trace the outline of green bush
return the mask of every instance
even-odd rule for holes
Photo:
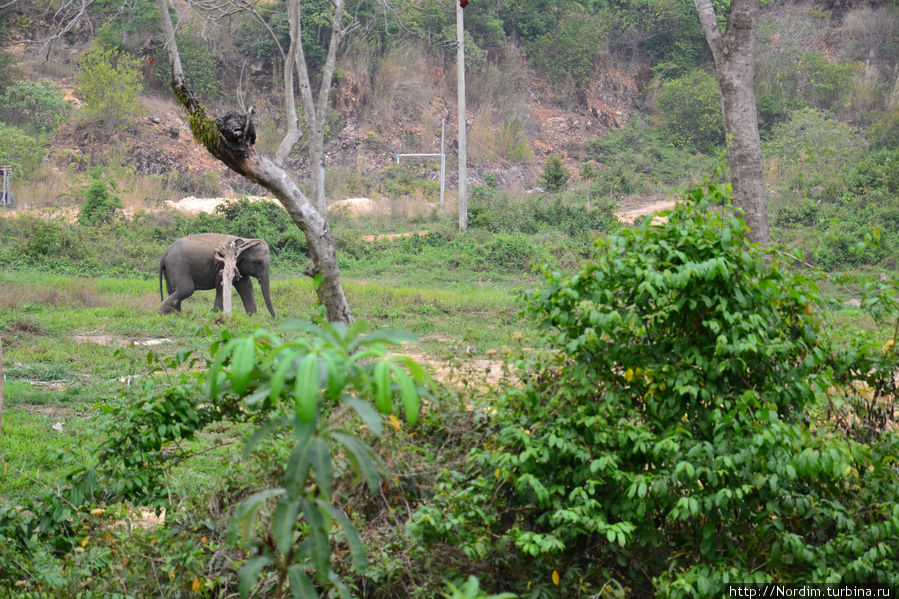
[[[594,595],[607,581],[616,580],[628,596],[721,597],[728,582],[899,583],[895,560],[899,547],[899,474],[893,465],[899,438],[884,422],[867,416],[855,380],[870,375],[887,389],[899,362],[897,352],[865,338],[846,351],[832,344],[820,312],[824,304],[810,281],[783,268],[777,259],[747,244],[745,224],[727,207],[720,207],[721,191],[711,186],[706,194],[696,189],[671,212],[665,226],[644,225],[598,240],[595,254],[572,275],[546,271],[544,286],[530,295],[528,313],[545,327],[546,354],[522,362],[520,386],[495,405],[498,433],[471,452],[467,471],[446,473],[434,498],[416,512],[411,530],[423,543],[442,542],[457,548],[509,588],[537,597]],[[827,419],[823,407],[835,401],[845,410],[841,423],[856,422],[850,434]],[[559,589],[547,579],[557,568]]]
[[[95,43],[93,48],[80,59],[81,71],[77,74],[78,93],[84,100],[84,110],[92,117],[103,121],[107,133],[111,134],[123,127],[132,119],[142,114],[139,98],[143,85],[138,60],[112,50],[105,49]]]
[[[26,81],[17,81],[12,86],[5,88],[5,92],[0,97],[0,120],[10,125],[33,129],[39,132],[51,132],[63,121],[70,111],[70,106],[63,98],[63,94],[58,90],[46,79],[38,83]]]
[[[18,128],[7,126],[0,122],[0,164],[11,165],[14,179],[18,179],[29,182],[37,173],[43,159],[47,153],[46,145],[40,140],[27,134]]]
[[[544,165],[540,178],[540,182],[547,192],[557,192],[563,190],[567,184],[571,176],[569,171],[562,162],[561,158],[554,156],[548,159]]]
[[[661,129],[651,127],[638,115],[625,127],[612,131],[601,137],[593,139],[587,145],[586,156],[604,166],[596,171],[594,179],[607,196],[620,197],[642,191],[656,191],[660,188],[666,189],[673,185],[686,185],[692,173],[708,172],[713,165],[713,158],[676,147],[666,139]]]
[[[657,105],[663,116],[665,128],[671,141],[676,145],[683,147],[692,147],[703,153],[714,153],[724,145],[724,122],[722,114],[717,82],[714,76],[704,71],[694,71],[681,77],[664,83],[660,92]]]
[[[863,141],[853,128],[811,108],[792,111],[788,120],[774,126],[768,141],[763,146],[765,155],[775,159],[773,171],[775,178],[772,182],[798,193],[812,193],[823,188],[829,181],[842,185],[839,177],[846,166],[859,158]]]
[[[112,181],[108,182],[100,178],[94,178],[84,192],[84,201],[78,213],[78,222],[84,226],[93,227],[110,223],[119,215],[123,206],[120,198],[113,193],[115,187]]]
[[[220,93],[220,78],[218,72],[218,57],[209,50],[201,38],[180,30],[176,35],[186,83],[198,96],[203,101],[212,101]],[[157,78],[167,85],[171,79],[171,71],[167,55],[161,51],[156,54],[155,63],[157,67]],[[266,32],[264,38],[269,39]]]
[[[469,224],[472,229],[483,229],[495,233],[518,233],[530,235],[547,232],[557,231],[573,238],[586,236],[595,232],[603,232],[613,227],[616,220],[614,213],[617,204],[604,195],[599,185],[592,186],[553,196],[536,195],[523,198],[515,198],[502,194],[495,188],[479,186],[473,187],[469,205]]]
[[[264,239],[268,243],[273,255],[283,262],[306,263],[308,251],[304,234],[279,203],[271,201],[251,201],[246,198],[217,205],[213,220],[202,217],[199,221],[202,225],[209,221],[216,222],[220,231],[239,236]]]

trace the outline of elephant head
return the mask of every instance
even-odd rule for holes
[[[161,299],[162,295],[162,279],[165,278],[168,297],[163,299],[158,311],[163,314],[181,310],[181,302],[197,290],[216,289],[215,309],[222,309],[222,266],[217,254],[226,247],[231,246],[237,252],[236,265],[238,276],[233,283],[248,313],[253,314],[256,310],[251,277],[258,279],[267,309],[274,318],[275,314],[270,295],[270,249],[263,240],[242,238],[218,233],[204,233],[184,237],[174,242],[166,251],[161,260],[159,272]]]
[[[257,278],[267,309],[274,318],[275,314],[270,295],[270,250],[268,244],[260,239],[238,239],[239,243],[235,244],[238,250],[237,269],[241,276],[250,276]]]

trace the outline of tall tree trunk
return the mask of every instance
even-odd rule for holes
[[[293,220],[305,234],[313,267],[305,273],[316,279],[316,291],[319,301],[325,306],[327,318],[331,321],[353,322],[353,317],[340,282],[336,253],[330,230],[322,213],[315,209],[283,168],[267,157],[256,152],[253,146],[255,135],[252,131],[251,115],[226,115],[225,119],[239,117],[245,118],[245,125],[237,138],[230,131],[210,116],[185,83],[167,0],[159,0],[163,30],[167,40],[172,71],[172,87],[178,103],[187,111],[193,136],[214,156],[234,171],[267,189],[279,200]]]
[[[735,205],[743,210],[749,230],[749,240],[764,244],[770,241],[762,157],[757,114],[753,85],[758,24],[760,8],[759,0],[732,0],[726,30],[722,35],[710,0],[694,0],[702,28],[714,57],[727,138],[728,160]]]
[[[4,389],[5,381],[3,373],[2,346],[2,338],[0,338],[0,435],[2,435],[3,412],[4,402]]]
[[[309,135],[310,179],[313,202],[320,214],[325,216],[327,207],[325,189],[324,136],[331,87],[336,66],[337,49],[347,33],[342,23],[343,17],[344,0],[332,0],[334,11],[332,18],[332,28],[327,57],[322,68],[320,85],[317,99],[314,97],[302,44],[297,42],[294,58],[294,64],[299,80],[299,87],[304,109],[303,115]],[[288,12],[297,15],[295,22],[291,22],[291,39],[302,40],[300,12],[300,0],[287,0]]]

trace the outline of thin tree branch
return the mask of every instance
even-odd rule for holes
[[[694,0],[702,29],[717,62],[720,52],[722,34],[719,28],[717,18],[710,0]]]

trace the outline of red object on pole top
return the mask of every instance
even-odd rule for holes
[[[460,0],[459,3],[461,8],[465,8],[468,5],[469,1],[470,0]]]

